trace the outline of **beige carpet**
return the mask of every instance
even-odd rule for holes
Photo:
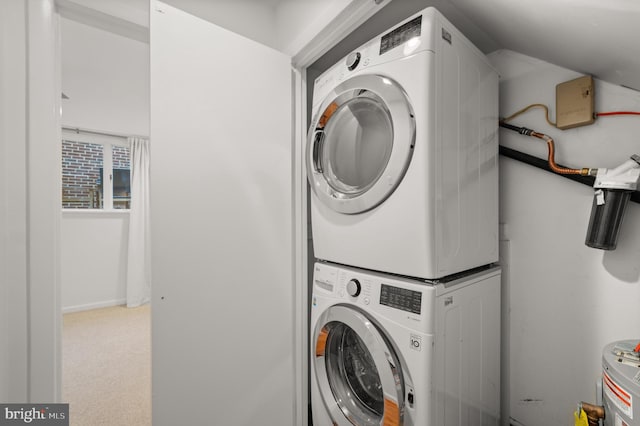
[[[150,307],[147,305],[139,308],[128,308],[121,306],[67,314],[63,315],[63,401],[70,403],[70,426],[116,425],[139,426],[151,426]]]

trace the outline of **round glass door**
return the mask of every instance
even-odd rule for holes
[[[329,95],[319,109],[320,113],[315,119],[309,136],[307,161],[308,175],[312,188],[321,201],[338,212],[352,214],[366,211],[377,206],[391,194],[403,177],[412,155],[415,138],[415,122],[412,109],[406,95],[400,86],[391,79],[375,75],[363,75],[354,77],[338,85]]]
[[[379,425],[384,413],[384,401],[381,382],[377,369],[370,353],[362,341],[352,329],[345,325],[337,323],[329,337],[325,364],[330,387],[336,400],[343,412],[351,414],[358,419],[358,423],[364,425]]]
[[[324,132],[324,147],[321,160],[326,167],[325,178],[333,190],[347,195],[359,195],[368,190],[380,177],[388,163],[393,143],[393,131],[391,118],[388,111],[380,98],[371,92],[367,92],[367,96],[360,96],[350,99],[338,108],[328,122]]]
[[[316,329],[316,356],[315,361],[316,377],[327,409],[336,425],[378,426],[391,424],[402,425],[401,407],[404,400],[404,384],[397,357],[384,336],[362,313],[343,306],[336,306],[327,311]]]

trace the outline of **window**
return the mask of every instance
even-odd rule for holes
[[[62,209],[101,209],[105,210],[130,208],[130,154],[128,144],[123,138],[115,137],[79,134],[63,131],[62,138]]]

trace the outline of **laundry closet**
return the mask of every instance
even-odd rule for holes
[[[494,383],[494,389],[500,389],[502,423],[510,419],[515,424],[531,425],[542,424],[566,424],[572,421],[572,414],[578,401],[594,401],[596,392],[595,386],[601,367],[601,350],[607,342],[627,337],[637,329],[638,317],[632,314],[630,300],[636,300],[638,293],[638,275],[629,269],[640,242],[640,238],[633,233],[634,225],[638,220],[637,204],[630,202],[622,226],[617,250],[605,252],[584,246],[594,189],[532,167],[525,163],[501,155],[497,161],[500,172],[499,190],[500,224],[495,230],[495,238],[499,246],[499,258],[475,265],[498,264],[502,270],[501,299],[501,341],[499,383]],[[194,359],[176,354],[171,357],[158,356],[156,383],[158,387],[157,400],[171,400],[174,393],[193,385],[193,374],[185,374],[180,378],[162,373],[175,370],[176,361],[184,362],[185,373],[192,370],[190,366],[197,366],[215,375],[214,371],[224,372],[221,380],[232,383],[230,393],[246,392],[244,385],[233,381],[234,372],[207,364],[206,357],[216,359],[216,338],[204,344],[200,336],[211,333],[211,329],[204,319],[208,316],[201,312],[225,312],[230,309],[228,317],[222,320],[226,325],[212,333],[228,343],[243,349],[245,344],[261,347],[272,342],[259,331],[249,332],[257,324],[266,323],[265,319],[256,318],[236,308],[230,308],[230,300],[220,296],[222,291],[229,297],[232,285],[239,294],[233,297],[257,298],[278,305],[278,313],[286,316],[299,315],[299,319],[287,333],[292,332],[296,336],[295,345],[290,340],[287,344],[295,350],[288,353],[298,360],[279,357],[265,362],[272,367],[265,368],[269,385],[257,379],[247,397],[252,397],[254,391],[260,393],[274,386],[285,386],[276,391],[279,403],[288,403],[290,398],[279,396],[296,394],[295,390],[273,379],[274,375],[283,378],[281,368],[292,362],[306,371],[307,356],[300,351],[312,351],[313,328],[307,338],[306,329],[312,325],[306,322],[306,310],[300,311],[299,302],[308,300],[313,305],[312,285],[300,287],[300,283],[312,282],[314,254],[312,241],[306,247],[296,239],[310,233],[313,207],[306,199],[314,192],[295,185],[306,185],[305,168],[314,167],[313,152],[305,151],[299,145],[312,146],[315,128],[309,129],[314,118],[313,81],[340,60],[357,60],[349,56],[360,46],[394,28],[398,24],[431,4],[423,2],[407,2],[393,1],[383,7],[349,36],[336,40],[337,44],[325,54],[306,66],[290,95],[285,95],[280,91],[271,102],[272,109],[276,109],[275,98],[293,96],[295,105],[293,111],[296,143],[288,154],[283,145],[280,157],[275,152],[265,153],[257,164],[253,165],[232,157],[212,145],[209,139],[198,137],[189,130],[198,120],[207,121],[221,113],[224,119],[245,127],[247,121],[261,130],[255,138],[263,138],[279,130],[272,120],[266,118],[267,111],[249,113],[244,116],[229,116],[215,108],[204,112],[200,118],[195,118],[193,108],[184,102],[185,89],[175,87],[175,102],[167,94],[161,109],[167,111],[167,105],[174,104],[171,113],[156,112],[156,116],[165,117],[156,133],[171,140],[179,138],[193,139],[196,146],[208,146],[207,151],[201,151],[200,159],[207,155],[220,159],[221,176],[213,178],[217,186],[234,174],[222,173],[224,169],[238,161],[244,174],[253,174],[255,188],[244,188],[254,197],[264,196],[260,189],[266,184],[260,171],[272,164],[286,161],[287,156],[293,156],[294,184],[289,189],[294,191],[293,205],[276,200],[283,214],[293,209],[293,219],[298,223],[294,231],[295,248],[287,243],[290,237],[280,232],[272,235],[271,242],[279,242],[279,246],[266,246],[260,249],[242,244],[221,234],[224,244],[215,245],[217,231],[207,236],[207,226],[233,226],[231,211],[223,225],[211,225],[209,218],[222,213],[216,188],[211,198],[206,199],[199,210],[190,215],[190,221],[181,229],[171,229],[169,218],[174,215],[169,198],[155,209],[165,213],[156,213],[168,219],[162,233],[187,232],[202,245],[187,262],[193,268],[186,279],[169,271],[173,254],[178,248],[167,246],[160,249],[159,269],[168,280],[166,285],[156,283],[156,289],[165,287],[167,291],[157,290],[155,294],[158,299],[156,321],[157,345],[170,345],[180,348],[192,346],[191,339],[183,330],[193,326],[200,350]],[[554,109],[556,85],[570,81],[587,73],[585,68],[573,69],[567,67],[575,63],[569,55],[566,60],[554,50],[546,56],[535,42],[532,48],[526,48],[528,39],[523,35],[499,34],[500,38],[495,38],[497,33],[489,30],[493,16],[478,6],[441,1],[435,7],[480,50],[487,55],[489,64],[499,77],[499,108],[496,119],[509,115],[530,104],[543,103]],[[638,121],[628,117],[599,118],[593,125],[563,131],[549,127],[544,118],[544,111],[534,109],[514,119],[510,123],[531,128],[538,132],[551,134],[556,140],[556,160],[563,165],[578,167],[615,167],[637,151],[637,144],[632,135],[638,128]],[[273,261],[283,250],[292,252],[296,263],[294,301],[286,295],[287,305],[282,305],[281,298],[287,293],[285,289],[276,290],[272,287],[241,285],[243,275],[254,272],[241,263],[231,265],[239,281],[229,281],[225,291],[210,283],[216,282],[215,254],[231,251],[240,259],[250,253],[261,258],[261,251],[268,256],[264,260]],[[601,111],[626,109],[637,110],[638,96],[634,90],[620,86],[621,81],[602,79],[594,75],[595,109]],[[547,147],[543,141],[537,141],[501,128],[497,134],[501,145],[547,160]],[[198,299],[194,306],[192,298],[176,292],[172,283],[176,281],[190,282],[207,296]],[[195,376],[197,392],[203,403],[210,397],[220,398],[216,390],[209,388],[207,374]],[[180,309],[189,311],[189,321],[180,326],[171,312],[172,297],[189,301]],[[246,377],[259,375],[261,370],[252,362],[248,352],[239,349],[233,360],[247,365]],[[234,68],[227,77],[249,82],[257,77],[247,68]],[[194,166],[190,159],[183,167],[195,176],[207,176],[208,161]],[[364,268],[365,277],[368,270],[377,272],[374,264],[359,264],[350,260],[328,259],[349,267]],[[259,216],[261,220],[270,219],[270,213],[248,202],[243,211]],[[170,120],[177,121],[175,114],[185,110],[186,126],[172,133]],[[256,94],[275,86],[275,80],[256,88],[241,98],[251,99]],[[167,55],[167,63],[155,64],[175,73],[169,58],[175,63],[183,61],[183,56]],[[297,379],[297,389],[306,389],[313,381],[313,376],[303,376]],[[238,335],[232,328],[226,326],[227,319],[244,324],[240,329],[246,330]],[[168,31],[165,38],[157,39],[156,45],[168,45],[173,42],[172,34]],[[204,47],[194,57],[193,68],[210,51]],[[170,407],[156,402],[157,415],[163,418]],[[616,325],[606,312],[615,312],[626,319]],[[202,76],[213,76],[218,66],[197,71]],[[240,412],[240,417],[253,415],[254,410],[240,410],[238,405],[230,405]],[[151,88],[167,87],[173,80],[168,75],[166,79]],[[171,327],[176,340],[169,339],[169,334],[159,334],[165,327]],[[396,270],[391,272],[400,276],[417,276],[421,274]],[[240,149],[241,153],[263,148],[244,144]],[[153,32],[154,20],[167,18],[165,13],[152,18],[152,51],[154,45]],[[262,267],[256,267],[256,276],[248,281],[261,281]],[[167,151],[167,160],[175,164],[177,153]],[[300,117],[299,106],[306,99],[306,112]],[[563,33],[568,44],[575,42],[571,34]],[[202,87],[194,92],[195,99],[201,99]],[[592,7],[586,4],[584,13],[593,13]],[[244,51],[246,56],[253,58],[257,54]],[[528,35],[532,39],[538,35],[537,31]],[[300,267],[306,263],[306,276]],[[344,252],[357,256],[353,249]],[[296,400],[304,405],[305,397]],[[285,183],[285,176],[281,176],[280,184]],[[301,96],[301,89],[306,89],[305,96]],[[301,250],[307,252],[306,256],[300,256]],[[207,88],[212,93],[219,89]],[[362,51],[360,60],[366,60]],[[208,223],[203,229],[199,223]],[[153,353],[161,352],[156,346]],[[558,64],[544,60],[557,60]],[[152,81],[153,77],[153,56],[152,52]],[[228,202],[238,202],[232,197]],[[346,244],[352,244],[353,240],[347,240]],[[192,250],[181,246],[180,250]],[[353,291],[359,290],[353,283]],[[595,335],[587,330],[596,330]],[[262,198],[261,203],[270,201]],[[186,189],[176,187],[175,191]],[[463,375],[460,380],[469,379]],[[239,419],[240,423],[250,421]],[[404,221],[400,215],[398,222]],[[157,159],[156,165],[163,160]],[[611,79],[612,75],[603,75]],[[233,143],[231,139],[224,143]],[[513,46],[512,50],[504,48]]]

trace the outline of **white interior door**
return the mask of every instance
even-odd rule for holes
[[[153,421],[154,426],[185,424],[198,425],[296,425],[295,384],[295,348],[303,343],[294,341],[293,225],[292,210],[293,177],[292,166],[292,88],[290,58],[278,52],[157,1],[151,8],[151,213],[153,293],[152,297]]]

